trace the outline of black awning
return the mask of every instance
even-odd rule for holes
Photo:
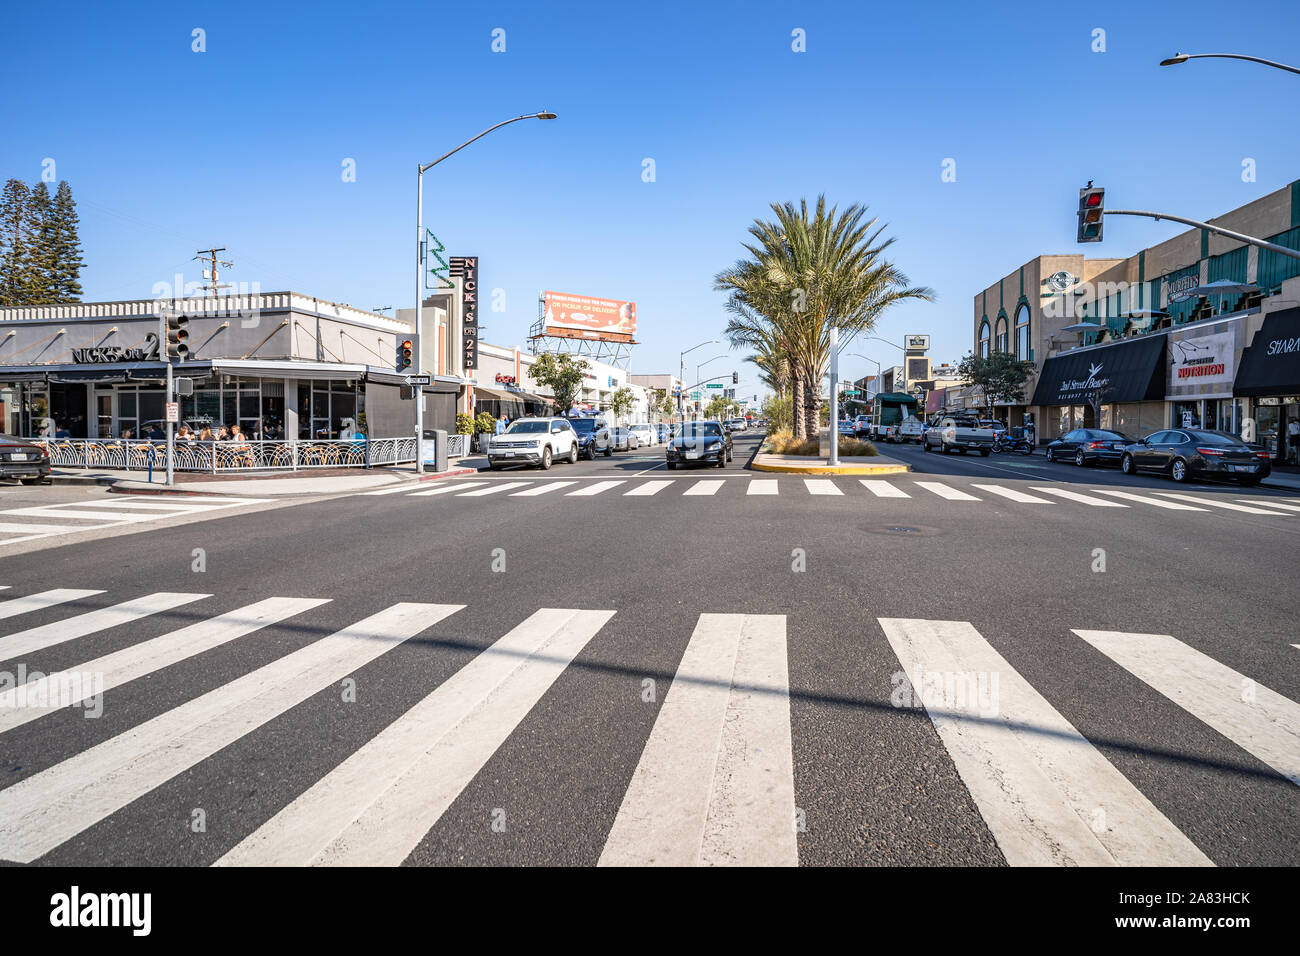
[[[122,370],[60,370],[50,370],[48,376],[50,383],[69,384],[107,384],[122,383],[127,380],[127,372]]]
[[[1232,394],[1239,396],[1300,395],[1300,307],[1269,314],[1253,339],[1251,346],[1244,350]]]
[[[1154,335],[1096,348],[1078,349],[1050,358],[1045,363],[1031,404],[1047,406],[1074,405],[1087,403],[1098,388],[1102,389],[1102,402],[1106,404],[1164,399],[1166,379],[1165,357],[1166,335]]]
[[[47,376],[47,372],[6,372],[0,369],[0,383],[8,384],[40,382],[45,383]]]

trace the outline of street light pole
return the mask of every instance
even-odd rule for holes
[[[839,462],[838,451],[838,435],[839,431],[838,420],[838,367],[839,351],[838,347],[839,331],[838,326],[832,326],[829,331],[830,336],[829,343],[831,359],[830,374],[830,452],[828,464],[832,467],[838,466]]]
[[[431,162],[427,164],[417,164],[417,222],[415,327],[414,331],[416,346],[412,360],[412,375],[422,375],[423,326],[424,240],[423,217],[423,186],[422,179],[425,172],[474,142],[499,128],[524,119],[556,119],[556,113],[543,111],[533,114],[526,114],[503,121],[487,129]],[[416,439],[416,473],[423,473],[423,419],[424,399],[423,386],[417,386],[415,435]]]
[[[684,423],[684,356],[699,348],[709,344],[718,344],[718,340],[707,340],[689,349],[682,351],[679,358],[679,380],[682,384],[679,391],[678,398],[678,409],[681,422]]]
[[[1212,54],[1185,54],[1180,53],[1161,61],[1159,66],[1169,66],[1183,63],[1190,59],[1207,58],[1224,58],[1244,60],[1257,63],[1292,73],[1300,74],[1300,68],[1261,58],[1247,55],[1218,53]]]

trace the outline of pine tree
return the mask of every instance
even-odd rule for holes
[[[47,184],[42,180],[32,187],[27,212],[27,234],[29,238],[26,277],[27,281],[24,304],[48,304],[58,302],[54,264],[54,253],[57,228]]]
[[[53,206],[53,231],[51,237],[51,268],[54,302],[79,302],[83,291],[79,281],[80,272],[84,266],[78,228],[79,219],[69,183],[65,179],[58,186]]]
[[[0,198],[0,305],[25,305],[29,284],[28,271],[29,243],[28,228],[29,222],[28,209],[31,193],[21,180],[11,178],[6,182]]]

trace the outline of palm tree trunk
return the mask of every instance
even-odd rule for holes
[[[791,377],[792,389],[791,414],[793,437],[797,440],[802,440],[805,436],[803,412],[804,390],[804,381],[802,376],[797,370],[792,372]]]

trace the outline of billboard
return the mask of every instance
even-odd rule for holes
[[[636,329],[636,307],[634,302],[622,301],[544,291],[544,335],[628,343],[633,342]]]

